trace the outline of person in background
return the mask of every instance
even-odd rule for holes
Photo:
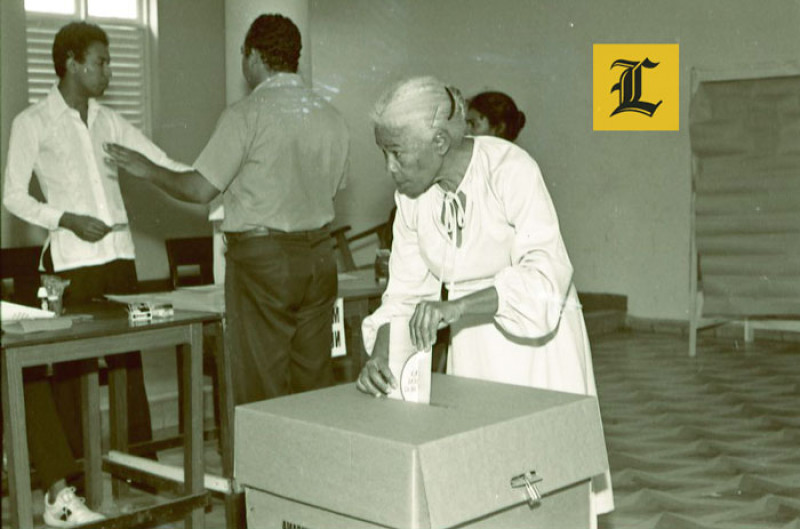
[[[359,375],[356,389],[374,396],[384,396],[397,384],[389,367],[389,324],[394,317],[408,318],[412,342],[419,351],[433,345],[440,327],[450,326],[451,343],[447,361],[447,374],[574,393],[596,395],[590,347],[581,308],[573,280],[573,269],[559,230],[557,216],[537,163],[522,149],[505,140],[486,136],[466,137],[465,104],[458,90],[430,76],[405,80],[389,88],[377,102],[372,113],[376,141],[385,158],[387,170],[397,186],[397,208],[388,282],[380,307],[362,322],[365,349],[371,355]],[[609,473],[593,479],[593,510],[597,515],[614,509]],[[442,284],[448,292],[447,301],[440,298]]]
[[[2,202],[9,212],[25,221],[49,230],[41,261],[43,271],[70,281],[63,299],[65,309],[86,304],[109,293],[131,293],[137,288],[134,245],[116,171],[104,163],[103,142],[117,142],[144,152],[161,163],[178,168],[186,167],[172,161],[144,135],[116,112],[94,100],[103,95],[111,79],[110,59],[107,34],[96,25],[76,21],[62,27],[55,36],[52,55],[58,81],[44,98],[19,114],[12,124]],[[104,518],[87,508],[70,485],[82,472],[76,461],[82,453],[81,402],[78,374],[88,366],[82,362],[66,362],[53,365],[53,375],[48,379],[43,368],[30,368],[25,373],[26,414],[31,460],[46,488],[44,520],[49,527],[69,527]],[[128,374],[129,433],[131,444],[152,439],[149,407],[145,390],[140,352],[106,357],[109,368],[126,367]],[[45,199],[43,203],[28,193],[32,174],[36,175]]]
[[[514,142],[526,123],[526,115],[520,111],[512,98],[504,93],[493,91],[479,93],[469,100],[466,118],[469,134],[474,136],[483,135],[499,137]]]
[[[223,112],[211,137],[190,172],[175,172],[161,167],[134,151],[115,144],[106,146],[111,161],[133,175],[147,179],[176,199],[205,204],[222,192],[225,216],[222,225],[227,240],[225,290],[227,346],[231,349],[231,365],[236,405],[327,386],[332,382],[331,352],[333,307],[338,292],[337,272],[329,226],[334,217],[334,196],[344,184],[348,161],[349,135],[345,121],[333,106],[304,85],[297,71],[301,47],[300,31],[290,19],[280,15],[260,15],[250,26],[242,47],[242,72],[253,92]]]

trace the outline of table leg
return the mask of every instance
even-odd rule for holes
[[[25,418],[24,386],[21,367],[7,351],[2,351],[2,398],[5,444],[8,451],[8,480],[11,526],[20,529],[33,529],[30,473],[30,469]]]
[[[352,382],[357,379],[362,367],[366,361],[367,357],[364,347],[361,326],[363,320],[369,313],[369,299],[346,300],[344,311],[347,335],[346,339],[347,347],[347,353],[350,363],[350,371],[346,376],[347,382]]]
[[[228,357],[228,351],[225,347],[222,324],[217,324],[213,335],[215,360],[218,381],[219,407],[220,415],[219,419],[220,427],[220,449],[222,457],[222,464],[223,476],[227,478],[233,476],[233,419],[234,407],[232,387],[232,379]]]
[[[203,435],[204,418],[202,398],[203,397],[202,370],[203,338],[201,322],[189,325],[189,343],[179,346],[179,351],[182,355],[183,371],[183,410],[185,430],[184,435],[184,474],[185,494],[191,494],[204,492],[204,468]],[[190,529],[202,529],[204,525],[204,509],[195,509],[185,518],[185,528]]]
[[[127,370],[123,367],[117,367],[111,368],[109,365],[109,400],[110,448],[124,453],[128,453],[128,416],[127,387],[128,383]],[[126,482],[120,479],[112,479],[112,495],[115,499],[128,493],[128,486]]]
[[[101,440],[101,427],[99,397],[99,376],[95,361],[93,368],[85,370],[81,376],[81,391],[83,406],[82,420],[84,451],[84,472],[87,503],[91,509],[96,510],[103,504],[103,490]]]
[[[244,504],[244,494],[238,488],[234,480],[234,459],[233,455],[234,437],[234,400],[232,388],[232,378],[229,360],[229,349],[225,348],[224,329],[223,323],[215,323],[213,331],[215,362],[217,371],[216,375],[218,386],[216,395],[219,401],[216,407],[221,415],[218,419],[220,431],[219,435],[220,449],[222,460],[222,475],[230,483],[231,491],[225,498],[226,527],[233,529],[246,527]]]

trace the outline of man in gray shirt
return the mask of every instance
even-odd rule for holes
[[[175,198],[196,203],[207,203],[222,192],[225,217],[222,225],[227,241],[225,288],[227,345],[231,348],[233,384],[237,404],[323,387],[332,383],[331,352],[333,304],[337,295],[337,270],[328,227],[334,217],[333,198],[345,180],[350,138],[344,119],[333,106],[304,86],[297,69],[301,45],[300,32],[291,20],[280,15],[261,15],[251,24],[242,48],[242,71],[253,92],[224,111],[211,138],[194,165],[194,171],[182,173],[160,167],[138,153],[114,144],[106,147],[107,153],[119,166],[135,176],[146,178]]]

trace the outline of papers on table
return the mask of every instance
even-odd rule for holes
[[[224,299],[224,286],[214,284],[201,286],[180,288],[173,291],[128,295],[105,295],[108,300],[125,304],[171,304],[174,309],[224,313],[225,308]]]
[[[72,326],[72,318],[56,318],[54,312],[4,301],[0,303],[0,318],[2,321],[2,330],[10,334],[20,334],[48,330],[54,330],[67,329]]]
[[[224,285],[217,284],[180,288],[169,293],[169,298],[173,305],[177,309],[203,311],[207,311],[221,313],[225,313],[225,302]]]
[[[73,323],[73,319],[68,317],[50,317],[52,318],[29,319],[24,319],[16,321],[3,322],[2,327],[3,331],[10,334],[24,334],[41,331],[51,331],[68,329],[72,327]]]
[[[3,324],[11,321],[15,321],[38,318],[54,318],[54,312],[17,304],[5,301],[0,301],[0,318]]]

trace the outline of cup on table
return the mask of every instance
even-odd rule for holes
[[[55,316],[59,316],[63,314],[63,296],[48,296],[47,301],[49,311],[54,312]]]
[[[64,311],[63,304],[63,298],[65,290],[70,284],[70,280],[66,280],[56,275],[50,274],[45,274],[41,275],[41,286],[37,295],[42,299],[42,308],[51,311],[57,316],[62,315]]]

